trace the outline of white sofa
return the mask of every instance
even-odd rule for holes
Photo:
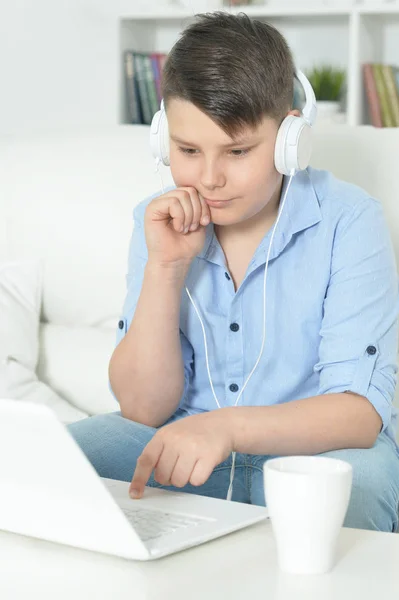
[[[147,126],[117,126],[113,128],[79,131],[64,131],[16,138],[0,136],[0,261],[29,256],[43,257],[45,266],[40,334],[40,350],[37,371],[40,379],[49,385],[71,404],[87,414],[103,413],[120,409],[108,388],[108,363],[115,344],[119,315],[124,300],[128,247],[133,225],[132,212],[135,205],[146,196],[160,188],[160,179],[155,173],[148,142],[149,130]],[[313,166],[329,169],[342,178],[360,185],[383,202],[399,262],[399,185],[396,172],[399,152],[399,130],[378,130],[370,127],[354,128],[338,126],[330,129],[315,128]],[[165,185],[173,183],[168,169],[162,169]]]

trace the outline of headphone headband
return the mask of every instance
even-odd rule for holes
[[[302,110],[302,114],[305,121],[311,126],[313,126],[315,122],[317,114],[317,107],[315,94],[313,89],[308,79],[301,70],[297,69],[295,75],[301,84],[304,90],[306,100],[304,108]]]

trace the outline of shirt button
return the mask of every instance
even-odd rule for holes
[[[239,325],[237,323],[234,323],[230,324],[230,327],[231,331],[236,332],[239,330]]]
[[[119,329],[121,329],[121,331],[124,327],[124,322],[123,320],[119,320],[118,325]]]
[[[366,350],[369,355],[375,355],[377,351],[375,346],[371,345],[369,346],[368,346]]]
[[[230,281],[231,278],[230,277],[228,273],[226,271],[225,274],[226,279]]]
[[[230,385],[229,388],[231,392],[237,392],[239,388],[240,387],[236,384],[234,383]]]

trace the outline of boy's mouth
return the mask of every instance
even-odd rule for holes
[[[231,203],[233,199],[223,200],[213,200],[205,198],[204,199],[205,201],[209,206],[217,208],[222,208],[227,206]]]

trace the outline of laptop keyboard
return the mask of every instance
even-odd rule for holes
[[[209,519],[204,519],[189,517],[182,515],[167,513],[159,511],[144,509],[132,509],[122,508],[123,512],[138,534],[143,541],[147,541],[155,539],[166,534],[169,534],[183,528],[189,528],[197,526]]]

